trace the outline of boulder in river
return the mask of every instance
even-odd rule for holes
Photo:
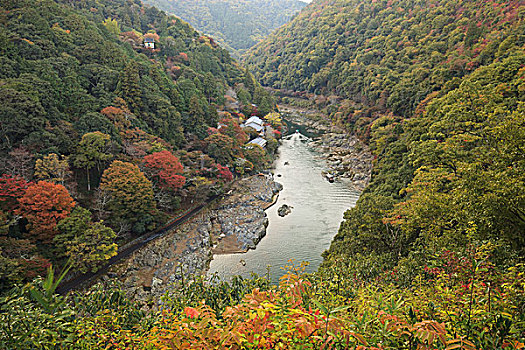
[[[278,210],[278,215],[282,217],[283,217],[291,213],[291,211],[292,207],[287,205],[288,204],[283,204]]]

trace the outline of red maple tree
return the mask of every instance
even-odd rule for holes
[[[21,198],[24,194],[29,184],[25,179],[20,176],[13,176],[5,174],[0,177],[0,209],[8,211],[14,211],[18,206],[18,198]]]
[[[231,171],[230,171],[228,167],[218,164],[216,165],[217,171],[217,178],[223,179],[227,181],[232,181],[233,179],[233,175]]]
[[[144,157],[144,164],[148,172],[158,184],[162,188],[174,190],[180,189],[184,185],[186,178],[180,174],[183,172],[183,167],[178,158],[174,156],[171,152],[164,150]]]

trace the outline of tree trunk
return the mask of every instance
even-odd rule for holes
[[[87,174],[87,190],[90,191],[91,189],[90,185],[90,181],[89,168],[86,168]]]

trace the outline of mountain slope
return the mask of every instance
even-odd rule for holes
[[[354,0],[317,0],[304,9],[297,17],[247,53],[246,62],[264,85],[280,88],[311,91],[320,94],[334,94],[384,110],[390,110],[398,115],[408,116],[428,94],[441,88],[447,83],[470,73],[477,67],[490,63],[493,59],[507,56],[509,47],[524,44],[523,27],[519,28],[523,14],[524,1],[444,1],[426,0],[408,1],[376,0],[372,1]]]
[[[198,30],[212,37],[232,52],[235,57],[239,57],[248,49],[265,38],[274,30],[287,22],[300,10],[307,5],[303,2],[298,0],[250,0],[246,1],[234,0],[146,0],[146,2],[166,11],[175,14],[191,24]]]
[[[225,91],[235,88],[244,98],[239,102],[230,97],[231,111],[241,117],[240,108],[261,115],[274,109],[272,97],[254,81],[250,73],[240,67],[225,50],[178,18],[136,1],[120,0],[73,1],[63,0],[17,0],[0,3],[0,280],[0,292],[15,282],[38,275],[51,263],[60,266],[69,257],[79,271],[93,270],[116,253],[117,245],[164,223],[179,207],[181,202],[205,198],[212,191],[220,191],[226,181],[232,181],[233,160],[244,159],[243,147],[248,135],[240,131],[239,121],[226,112],[221,113],[222,121],[227,126],[218,131],[219,110],[225,110]],[[265,152],[258,163],[251,167],[265,166]],[[145,48],[146,39],[156,46]]]
[[[492,265],[504,269],[524,258],[525,207],[524,190],[525,156],[523,147],[516,146],[525,142],[523,111],[525,100],[523,79],[525,32],[525,1],[404,1],[316,0],[290,22],[251,50],[246,61],[263,83],[276,88],[299,90],[341,97],[324,99],[332,118],[368,142],[375,157],[372,179],[354,208],[348,210],[320,269],[321,275],[337,274],[341,280],[374,284],[382,280],[405,287],[412,286],[421,271],[432,274],[432,268],[443,268],[439,260],[452,257],[485,254]]]
[[[194,41],[199,37],[195,31],[178,19],[169,17],[154,8],[145,8],[138,2],[129,7],[125,1],[100,2],[96,5],[89,2],[74,2],[77,9],[86,13],[79,12],[51,1],[40,1],[30,7],[27,1],[11,2],[4,15],[4,25],[2,29],[2,97],[2,120],[9,123],[8,109],[14,109],[19,116],[17,125],[2,131],[2,150],[14,148],[21,143],[28,147],[53,148],[67,155],[71,150],[69,143],[75,139],[78,131],[74,125],[88,113],[97,112],[114,103],[115,98],[120,97],[124,99],[133,113],[137,116],[136,123],[146,131],[153,132],[180,146],[182,141],[180,132],[181,120],[188,111],[188,101],[180,101],[182,93],[189,95],[204,95],[203,89],[194,86],[194,91],[181,91],[184,78],[204,80],[205,73],[213,74],[215,82],[224,86],[232,83],[236,75],[241,81],[243,73],[222,49]],[[158,28],[160,50],[154,53],[144,50],[136,52],[102,25],[108,16],[121,23],[122,32],[133,30],[144,33],[153,28]],[[173,81],[164,70],[163,63],[181,52],[187,53],[189,59],[182,63],[179,82]],[[126,91],[125,80],[131,76],[136,80],[136,92]],[[203,106],[208,110],[209,104],[203,99]],[[144,11],[146,16],[137,16]],[[7,135],[16,130],[16,135]]]

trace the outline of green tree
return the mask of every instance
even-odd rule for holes
[[[262,170],[266,168],[269,164],[269,158],[267,152],[263,148],[258,145],[251,144],[246,146],[244,150],[244,155],[246,159],[253,164],[255,170]]]
[[[226,135],[220,133],[216,133],[209,136],[204,140],[207,144],[206,149],[207,154],[214,158],[218,163],[225,165],[232,163],[236,153],[234,140],[230,137]]]
[[[117,20],[115,19],[107,18],[103,23],[107,30],[117,36],[120,34],[120,26]]]
[[[142,99],[142,88],[141,90],[139,71],[137,62],[131,60],[126,66],[123,72],[122,72],[119,84],[120,86],[120,95],[126,102],[133,113],[138,114],[143,106]]]
[[[76,153],[73,157],[73,166],[86,169],[87,179],[87,188],[89,192],[91,190],[90,175],[90,170],[96,167],[100,171],[102,163],[111,159],[112,155],[109,151],[110,141],[110,136],[97,131],[95,132],[84,134],[78,146]]]
[[[100,263],[109,259],[113,256],[117,254],[117,244],[113,243],[117,235],[111,228],[104,226],[102,222],[91,222],[91,213],[87,209],[77,206],[73,211],[69,217],[62,220],[58,223],[57,227],[60,233],[54,239],[54,243],[70,261],[73,267],[82,272],[86,272],[90,269],[93,273],[97,271]]]

